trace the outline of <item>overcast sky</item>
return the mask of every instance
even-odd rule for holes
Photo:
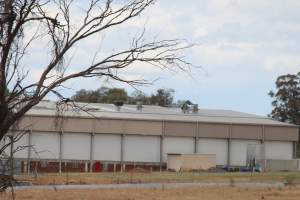
[[[193,69],[192,76],[182,73],[162,72],[156,69],[140,66],[138,70],[129,70],[126,75],[130,77],[142,76],[150,80],[158,79],[153,85],[138,88],[148,94],[159,88],[174,88],[176,99],[189,99],[203,108],[212,108],[229,109],[264,115],[268,114],[271,110],[270,99],[267,94],[269,90],[274,89],[274,83],[278,75],[289,73],[295,73],[300,70],[300,0],[294,0],[161,0],[152,6],[140,17],[122,26],[121,31],[112,31],[98,38],[97,41],[107,46],[123,46],[127,39],[134,35],[141,27],[146,26],[147,38],[156,37],[160,39],[183,38],[197,45],[185,53],[187,59],[196,65],[202,66],[202,69]],[[133,89],[126,85],[115,83],[102,83],[98,80],[88,80],[72,81],[68,86],[73,88],[65,92],[70,95],[80,88],[95,89],[103,85],[108,86],[124,87],[132,93]],[[97,42],[91,40],[86,41],[84,45],[77,49],[74,57],[75,63],[79,63],[84,59],[88,59]],[[34,61],[43,60],[42,56],[36,56]],[[104,47],[100,50],[105,52],[107,48]]]

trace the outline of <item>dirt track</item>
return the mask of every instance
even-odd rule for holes
[[[17,199],[32,200],[108,200],[161,200],[165,199],[178,200],[220,200],[218,199],[227,200],[237,200],[258,199],[277,200],[281,199],[286,200],[299,200],[300,192],[299,188],[295,187],[290,187],[284,188],[280,187],[276,188],[247,188],[225,187],[204,187],[200,188],[187,188],[167,189],[163,188],[157,189],[100,189],[78,190],[27,190],[17,191],[16,195]],[[0,197],[1,200],[6,200],[10,199],[10,195],[6,194]]]
[[[300,200],[300,187],[294,185],[299,185],[300,176],[299,172],[286,173],[282,172],[278,173],[203,173],[174,173],[165,172],[161,173],[120,173],[64,174],[60,175],[54,174],[50,174],[40,175],[36,181],[27,176],[19,176],[23,180],[28,180],[34,184],[36,188],[23,188],[16,191],[17,200],[75,200],[160,200],[164,199],[179,200],[246,200],[258,199],[277,200]],[[0,200],[6,200],[11,199],[9,193],[0,195]],[[176,184],[188,184],[179,188]],[[59,184],[70,184],[66,186],[56,186]],[[291,183],[289,187],[284,186],[285,183]],[[136,185],[127,183],[144,183]],[[73,184],[81,184],[81,186],[71,185]],[[48,184],[55,184],[55,187]],[[147,183],[147,187],[142,185]]]
[[[228,187],[251,188],[272,188],[285,187],[285,183],[279,182],[208,182],[198,182],[200,183],[194,182],[196,183],[151,183],[129,184],[108,184],[76,185],[78,184],[72,185],[41,185],[21,186],[17,186],[13,188],[16,190],[68,190],[77,189],[81,190],[84,189],[159,189],[163,188],[167,189],[178,188],[190,188],[195,187],[199,188],[204,187]]]

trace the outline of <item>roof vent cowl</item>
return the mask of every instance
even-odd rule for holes
[[[193,113],[198,113],[198,110],[199,112],[198,104],[193,104]]]
[[[120,111],[122,106],[124,105],[124,102],[122,101],[114,101],[114,104],[117,111]]]
[[[137,111],[142,111],[143,107],[142,102],[138,101],[137,103],[136,101],[136,107]]]

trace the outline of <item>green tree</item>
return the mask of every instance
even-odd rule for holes
[[[269,92],[269,96],[274,99],[272,102],[273,109],[270,115],[273,118],[283,122],[287,122],[295,124],[300,125],[300,72],[296,73],[298,74],[290,74],[279,76],[276,81],[276,90],[275,92],[271,91]]]
[[[72,96],[71,99],[77,102],[97,103],[112,103],[115,101],[122,101],[127,102],[128,97],[127,93],[124,89],[120,88],[112,88],[102,87],[96,90],[88,90],[82,89],[76,92],[75,95]]]
[[[112,88],[110,89],[104,94],[103,99],[103,103],[113,103],[115,101],[120,101],[127,102],[127,100],[128,96],[126,91],[124,89],[120,88]]]
[[[272,103],[273,109],[269,116],[280,121],[285,122],[294,123],[292,124],[300,125],[300,71],[296,74],[290,74],[279,76],[276,81],[276,92],[270,91],[269,96],[273,99]],[[299,157],[300,155],[300,144],[298,141],[297,145],[297,149],[296,156]]]
[[[101,94],[97,89],[96,91],[90,90],[80,89],[82,90],[77,91],[76,94],[71,97],[71,99],[77,102],[83,102],[92,103],[96,103],[101,101]]]
[[[133,92],[128,98],[128,103],[131,104],[137,104],[137,102],[139,102],[144,105],[150,105],[150,97],[146,95],[146,94],[140,91],[137,90]]]
[[[174,98],[173,96],[175,91],[172,89],[158,89],[156,92],[156,94],[152,94],[150,100],[151,104],[153,105],[157,105],[165,107],[171,105],[173,102]]]

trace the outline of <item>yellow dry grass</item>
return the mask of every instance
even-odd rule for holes
[[[263,181],[278,181],[283,182],[289,179],[293,179],[293,182],[300,183],[300,172],[286,172],[264,173],[217,173],[195,172],[175,173],[177,172],[163,172],[141,173],[129,173],[131,172],[121,173],[67,173],[59,175],[60,174],[40,174],[36,180],[31,176],[24,175],[22,176],[18,176],[17,179],[30,182],[35,185],[62,184],[101,184],[124,183],[147,183],[154,182],[158,183],[179,182],[210,182],[229,181],[233,179],[236,181],[243,181],[247,182],[256,181],[256,182]]]
[[[29,190],[17,191],[16,196],[16,200],[162,200],[166,199],[171,200],[243,200],[259,200],[263,199],[270,200],[299,200],[300,196],[300,190],[296,187],[274,188],[244,188],[222,187],[208,187],[206,188],[195,188],[157,189],[107,189],[75,190]],[[8,200],[12,198],[7,194],[2,194],[0,197],[1,200]]]

